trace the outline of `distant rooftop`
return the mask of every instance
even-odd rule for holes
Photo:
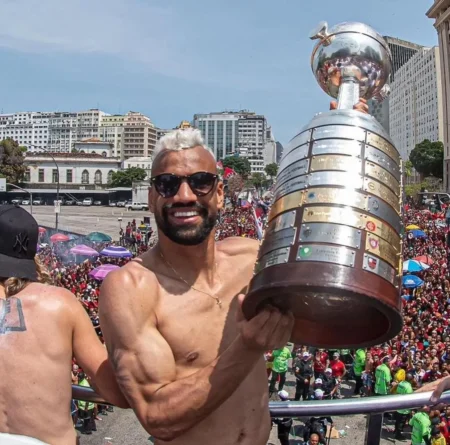
[[[50,155],[56,158],[95,158],[99,159],[118,160],[118,158],[114,158],[112,157],[106,158],[100,154],[94,153],[67,152],[62,153],[58,152],[51,152],[47,151],[41,152],[34,152],[28,151],[30,152],[26,152],[25,157],[28,158],[37,157],[35,158],[42,157],[50,157]]]

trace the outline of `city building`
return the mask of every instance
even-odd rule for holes
[[[48,135],[47,148],[53,152],[70,152],[73,147],[73,143],[77,141],[77,113],[71,112],[56,112],[54,113],[50,113],[48,128]]]
[[[415,55],[423,46],[396,38],[388,36],[384,36],[385,39],[391,51],[392,57],[392,69],[390,79],[391,91],[392,89],[392,84],[395,80],[395,73]],[[382,125],[389,135],[390,133],[389,97],[380,103],[372,99],[368,101],[369,109],[369,113],[375,117]]]
[[[276,163],[278,164],[280,163],[283,151],[283,145],[279,142],[277,140],[276,145]]]
[[[99,129],[99,138],[104,141],[109,142],[113,144],[113,157],[122,157],[122,140],[124,129],[124,115],[107,115],[102,118],[101,125]]]
[[[49,113],[27,112],[20,112],[22,113],[6,114],[0,114],[0,139],[10,138],[16,140],[20,146],[25,146],[30,150],[36,150],[47,147],[48,137]]]
[[[390,128],[390,134],[403,160],[408,160],[411,152],[417,144],[426,139],[433,141],[443,140],[444,130],[444,119],[440,77],[440,68],[439,47],[422,48],[396,72],[395,79],[392,83],[392,91],[389,102]]]
[[[147,174],[147,178],[150,178],[152,165],[152,157],[132,157],[134,158],[129,158],[124,161],[123,163],[124,169],[127,169],[133,167],[141,168],[145,170]]]
[[[149,118],[141,113],[129,111],[124,117],[123,124],[124,128],[121,147],[121,155],[122,159],[127,159],[133,157],[150,157],[154,150],[157,139],[157,131],[154,125]]]
[[[441,140],[444,144],[444,187],[446,191],[450,191],[449,177],[450,173],[449,169],[450,159],[450,128],[448,124],[450,117],[450,0],[434,0],[434,3],[427,12],[427,16],[435,20],[434,25],[438,34],[440,54],[439,75],[440,73],[440,94],[442,98],[443,106],[443,122],[446,123],[442,128],[443,136]]]
[[[24,179],[26,185],[25,189],[37,189],[55,187],[58,181],[58,176],[57,172],[59,168],[59,181],[61,190],[92,190],[105,188],[110,181],[113,172],[120,170],[121,166],[121,161],[117,158],[105,157],[100,154],[93,153],[89,154],[85,153],[51,153],[51,155],[44,153],[27,153],[24,162],[27,167]],[[55,161],[58,166],[56,169]]]
[[[277,144],[274,137],[272,132],[272,128],[269,126],[266,131],[266,136],[264,148],[263,153],[264,165],[268,165],[277,162]]]
[[[114,153],[114,148],[113,143],[100,140],[99,138],[90,138],[73,144],[73,151],[83,154],[98,154],[104,157],[116,157]]]
[[[213,151],[217,159],[222,159],[227,156],[237,153],[251,157],[263,157],[266,136],[267,122],[265,117],[249,111],[243,110],[235,112],[228,111],[194,115],[194,126],[200,130],[206,143]]]

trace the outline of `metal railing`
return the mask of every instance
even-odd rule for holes
[[[392,412],[396,410],[418,408],[428,405],[432,392],[416,393],[408,395],[378,396],[365,398],[298,402],[269,402],[269,409],[272,417],[303,417],[340,416],[360,414],[368,415],[367,420],[367,427],[365,433],[365,445],[379,445],[380,441],[384,412]],[[72,395],[74,399],[98,403],[108,404],[97,394],[90,388],[72,385]],[[442,395],[440,402],[450,404],[450,391]]]

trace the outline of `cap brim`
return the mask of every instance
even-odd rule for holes
[[[31,281],[37,281],[37,275],[36,264],[34,259],[19,259],[1,254],[0,255],[0,277],[5,278],[9,278],[14,277],[18,278],[27,279]]]

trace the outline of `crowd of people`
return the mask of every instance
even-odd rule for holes
[[[341,388],[344,381],[352,382],[350,397],[379,396],[411,393],[425,384],[450,375],[450,275],[448,271],[448,229],[445,212],[438,213],[406,206],[404,216],[404,227],[414,225],[424,233],[415,235],[412,231],[404,231],[404,261],[418,258],[425,265],[423,270],[415,274],[424,284],[411,288],[402,287],[403,325],[401,333],[385,344],[366,349],[350,350],[332,350],[316,349],[296,344],[292,350],[287,347],[267,352],[266,359],[269,381],[269,392],[272,396],[276,390],[281,401],[289,398],[284,386],[289,370],[294,374],[296,383],[294,400],[314,400],[340,398],[344,397]],[[393,422],[393,428],[386,427],[393,433],[395,440],[405,440],[404,430],[409,424],[412,445],[431,444],[443,445],[450,444],[450,409],[436,410],[425,408],[418,410],[403,410],[385,414],[385,423]],[[326,420],[317,423],[322,430],[317,432],[320,443],[325,443]],[[279,436],[281,444],[285,444],[291,427],[285,423]],[[305,434],[308,438],[312,430],[306,428]],[[293,359],[291,369],[289,359]]]
[[[293,349],[286,347],[266,353],[266,357],[269,391],[271,395],[276,393],[281,400],[289,400],[289,395],[284,389],[287,374],[290,370],[295,377],[296,383],[294,400],[312,400],[343,398],[342,381],[355,381],[352,396],[361,397],[374,395],[401,394],[411,393],[425,383],[434,381],[450,374],[450,280],[447,268],[447,228],[444,215],[407,207],[404,225],[416,224],[427,235],[422,237],[410,237],[405,232],[404,259],[426,258],[429,268],[416,274],[424,281],[424,285],[413,289],[402,288],[404,325],[401,333],[386,344],[367,349],[351,350],[331,350],[315,349],[295,344]],[[58,243],[51,246],[44,246],[39,253],[40,260],[50,272],[54,283],[71,291],[85,308],[100,339],[102,335],[97,313],[100,282],[88,276],[92,269],[106,263],[121,266],[131,259],[117,259],[101,256],[76,262],[69,254],[71,243]],[[436,411],[424,409],[416,411],[404,410],[391,414],[394,425],[393,432],[396,440],[404,440],[404,430],[409,424],[412,429],[412,445],[427,443],[441,444],[440,439],[450,445],[450,410]],[[258,233],[254,210],[250,207],[232,207],[222,210],[216,229],[216,241],[231,236],[243,236],[257,239]],[[79,425],[84,433],[89,434],[96,429],[95,421],[108,414],[107,406],[73,402],[74,423]],[[319,443],[325,440],[323,432],[327,422],[322,419],[322,423],[311,421],[310,425],[320,425],[322,433],[315,432],[313,428],[305,429],[305,440],[310,440],[311,434],[317,434]],[[73,367],[73,383],[87,385],[83,372],[74,360]],[[153,244],[148,238],[135,243],[137,255],[142,253]],[[293,423],[286,419],[273,419],[280,430],[289,431]],[[99,251],[108,244],[90,243]],[[128,238],[134,232],[131,226],[122,236]],[[280,435],[281,444],[289,434]]]

